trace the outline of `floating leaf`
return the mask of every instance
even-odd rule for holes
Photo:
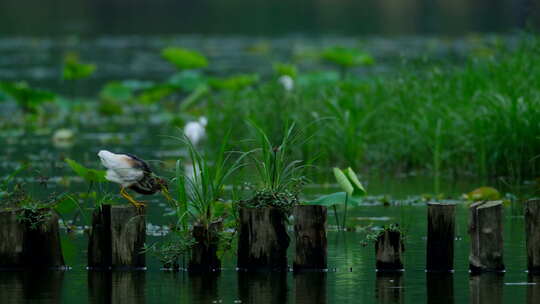
[[[205,77],[199,71],[187,70],[175,74],[169,79],[168,83],[180,88],[187,92],[191,92],[202,86],[205,86],[207,81]]]
[[[160,101],[178,91],[180,89],[174,85],[168,84],[159,84],[144,90],[137,98],[143,103],[152,103]]]
[[[365,52],[356,49],[339,47],[335,47],[327,49],[323,52],[322,57],[325,61],[344,67],[350,67],[364,65],[369,65],[374,64],[374,60],[372,56]]]
[[[77,200],[72,197],[68,196],[65,196],[65,197],[55,204],[54,208],[59,214],[64,215],[68,214],[74,211],[79,208],[79,206]]]
[[[66,158],[66,162],[76,174],[84,179],[88,182],[104,182],[106,181],[105,177],[106,171],[87,168],[72,159]]]
[[[335,192],[337,193],[327,194],[329,195],[324,195],[314,200],[306,202],[305,203],[309,205],[320,205],[330,207],[334,205],[341,205],[345,204],[347,194],[345,193],[347,192]],[[348,196],[348,204],[352,204],[359,205],[361,204],[361,200],[355,197]]]
[[[79,79],[86,78],[93,74],[96,69],[96,65],[92,64],[81,63],[79,60],[78,55],[71,53],[65,56],[64,61],[63,72],[62,76],[64,80],[74,80]]]
[[[354,191],[353,185],[351,183],[345,174],[341,169],[337,168],[333,168],[333,172],[335,176],[336,180],[343,190],[350,195],[352,195]]]
[[[208,60],[201,54],[195,51],[185,49],[176,47],[170,47],[163,49],[161,53],[162,57],[174,65],[179,69],[197,69],[206,67],[208,64]]]
[[[33,112],[39,104],[50,101],[54,101],[56,97],[54,93],[42,90],[30,88],[26,82],[0,82],[0,90],[9,96],[16,101],[18,105],[22,107],[24,111]]]
[[[213,88],[223,90],[238,91],[254,84],[259,81],[259,76],[256,74],[240,74],[238,75],[232,76],[224,78],[211,78],[209,81],[209,85]]]
[[[115,82],[110,82],[105,85],[102,89],[99,96],[103,99],[123,102],[128,100],[133,97],[133,89],[121,82],[113,81]]]
[[[292,64],[280,63],[274,63],[273,65],[273,69],[276,75],[278,76],[282,76],[286,75],[292,77],[290,78],[295,78],[297,75],[297,68],[296,66]]]

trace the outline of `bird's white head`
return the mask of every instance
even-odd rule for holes
[[[206,117],[204,116],[203,116],[199,118],[199,122],[202,126],[206,126],[208,122]]]
[[[107,168],[111,168],[111,166],[115,163],[118,158],[118,155],[109,151],[105,150],[100,150],[98,153],[98,157],[100,158],[102,165],[106,167]]]

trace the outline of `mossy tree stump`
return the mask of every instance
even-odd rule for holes
[[[429,203],[427,208],[428,218],[427,244],[426,261],[426,270],[434,272],[449,272],[453,270],[454,250],[455,226],[455,204]]]
[[[527,266],[529,273],[533,273],[538,274],[540,273],[540,199],[533,199],[535,200],[530,200],[525,203],[525,208],[524,212],[525,216],[525,231],[527,255]]]
[[[141,269],[145,268],[145,255],[143,251],[144,245],[146,238],[146,226],[144,213],[144,209],[138,210],[132,206],[128,205],[104,205],[93,212],[92,227],[89,239],[88,252],[88,267],[91,269]]]
[[[471,272],[501,272],[505,270],[503,258],[503,206],[501,201],[491,201],[487,202],[478,202],[470,205],[469,233],[471,240],[471,247],[469,257],[469,263]]]
[[[193,227],[192,234],[196,242],[191,251],[191,255],[188,267],[188,271],[193,272],[215,272],[221,270],[221,261],[217,255],[219,240],[219,234],[222,229],[222,221],[213,223],[209,225],[195,224]]]
[[[327,238],[326,234],[327,214],[327,209],[325,206],[311,205],[301,205],[294,208],[294,218],[295,222],[294,226],[296,246],[293,268],[295,271],[304,270],[327,269]]]
[[[239,232],[237,261],[238,268],[245,270],[268,270],[287,271],[287,249],[289,245],[290,239],[287,233],[286,224],[286,214],[281,210],[276,208],[269,207],[265,208],[240,208],[239,213]]]
[[[401,234],[401,232],[397,230],[383,230],[379,235],[376,240],[375,244],[376,262],[376,267],[377,271],[387,271],[391,272],[396,271],[403,271],[403,253],[405,249]]]
[[[54,211],[48,208],[34,210],[24,209],[6,210],[0,211],[0,268],[10,269],[31,268],[63,269],[65,266],[64,258],[62,253],[58,221],[58,217]]]

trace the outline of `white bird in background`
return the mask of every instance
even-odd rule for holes
[[[191,121],[186,124],[184,128],[184,132],[185,136],[189,139],[194,146],[195,146],[205,137],[206,133],[205,126],[206,128],[207,122],[207,118],[203,116],[198,119],[198,121]]]
[[[283,87],[286,91],[292,91],[294,88],[294,80],[291,76],[287,75],[282,75],[284,76],[279,77],[278,81]]]

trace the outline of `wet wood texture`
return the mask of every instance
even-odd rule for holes
[[[268,270],[287,271],[287,251],[290,241],[286,227],[286,216],[283,211],[275,208],[240,208],[239,213],[239,218],[240,224],[239,231],[237,264],[239,269],[246,270]]]
[[[429,203],[427,208],[428,220],[427,246],[426,259],[426,270],[433,272],[448,272],[453,271],[455,227],[455,204]]]
[[[104,205],[93,212],[92,229],[89,237],[88,254],[88,266],[92,269],[139,269],[145,267],[145,255],[143,251],[144,245],[146,238],[146,226],[144,210],[138,211],[133,206],[123,205],[116,206]]]
[[[327,238],[326,234],[327,216],[327,209],[325,206],[309,205],[302,205],[295,207],[294,214],[295,223],[294,228],[296,244],[295,253],[295,260],[293,266],[294,271],[305,270],[327,269]]]
[[[470,206],[469,233],[471,240],[471,247],[469,257],[469,263],[471,272],[500,272],[505,270],[503,258],[503,206],[501,201],[490,201],[488,202],[479,202],[475,203]]]
[[[525,214],[525,224],[527,259],[527,268],[530,273],[540,274],[540,199],[533,199],[526,202],[525,205],[524,216]]]
[[[376,263],[376,267],[377,271],[403,271],[403,253],[405,249],[401,235],[400,231],[384,230],[378,237],[375,243]]]
[[[25,210],[21,209],[0,211],[0,268],[8,269],[31,268],[62,269],[65,267],[64,258],[62,253],[58,220],[59,218],[53,210],[47,208],[34,211]]]

